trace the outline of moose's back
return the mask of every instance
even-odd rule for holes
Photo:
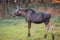
[[[49,21],[47,20],[50,19],[51,15],[47,12],[40,12],[38,13],[31,13],[27,16],[30,21],[31,19],[31,22],[36,23],[40,23]]]

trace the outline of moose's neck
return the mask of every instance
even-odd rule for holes
[[[26,13],[22,13],[21,16],[25,18],[26,17]]]

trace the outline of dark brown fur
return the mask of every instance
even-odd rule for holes
[[[52,28],[53,29],[50,25],[50,21],[51,15],[47,12],[37,12],[31,9],[17,9],[13,14],[13,16],[23,16],[26,20],[28,23],[28,37],[30,37],[30,33],[31,23],[37,23],[35,24],[45,23],[46,31],[46,33],[44,37],[45,39],[47,36],[47,32],[50,28],[52,33],[52,40],[54,40],[54,35],[52,31],[53,31]]]

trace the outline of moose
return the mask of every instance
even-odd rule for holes
[[[16,11],[12,13],[13,18],[14,17],[17,16],[21,16],[25,18],[28,24],[28,37],[32,36],[30,35],[31,23],[36,23],[37,24],[44,23],[45,24],[46,32],[44,36],[45,39],[47,37],[47,33],[49,29],[50,29],[52,36],[52,40],[54,40],[54,36],[53,29],[50,24],[50,22],[51,14],[48,12],[36,12],[35,10],[27,8],[28,9],[22,8],[18,8],[20,9],[16,9]]]

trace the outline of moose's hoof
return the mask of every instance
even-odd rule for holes
[[[27,36],[30,37],[30,35]]]
[[[54,40],[54,34],[52,34],[52,40]]]
[[[45,34],[44,38],[46,38],[48,36]]]

